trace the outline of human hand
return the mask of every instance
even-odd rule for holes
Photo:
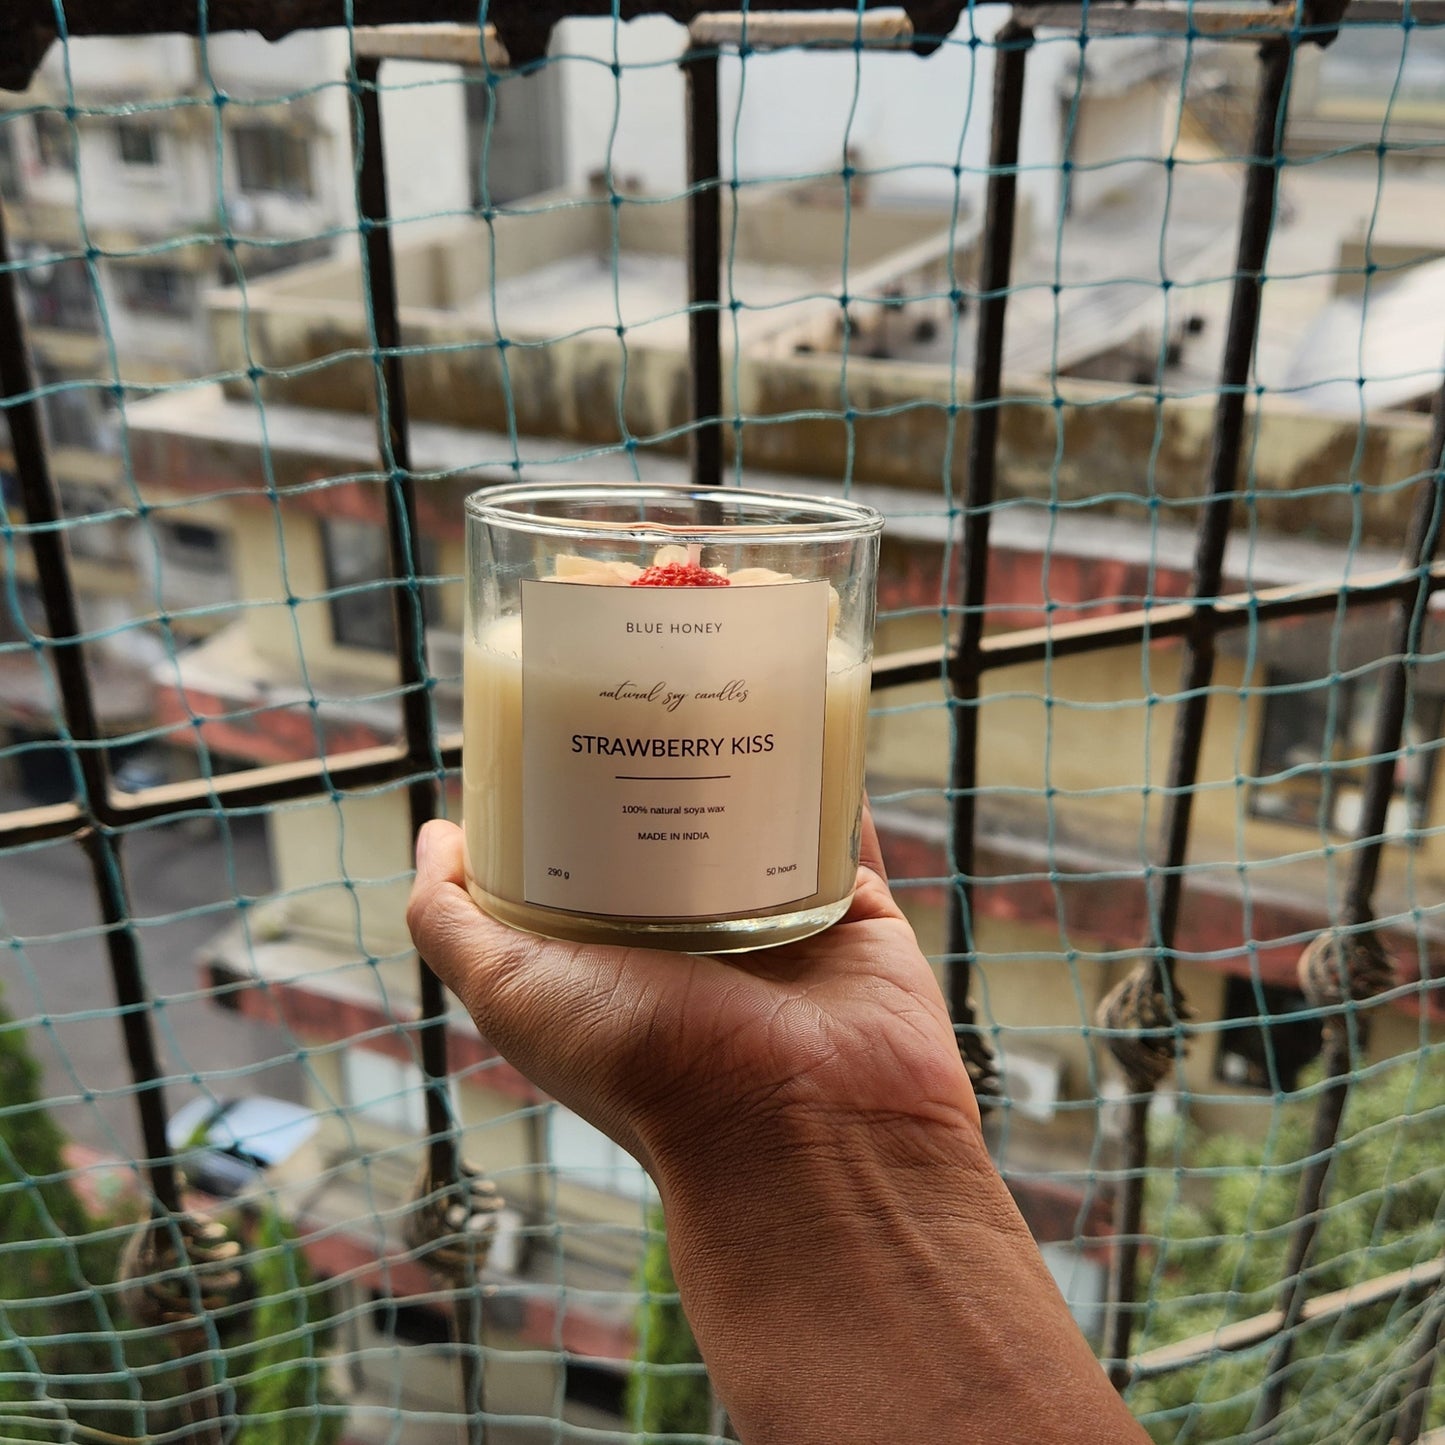
[[[487,1040],[541,1088],[610,1134],[646,1166],[661,1190],[678,1289],[718,1394],[747,1445],[875,1445],[916,1439],[946,1445],[1115,1445],[1145,1441],[1079,1334],[984,1146],[976,1104],[935,977],[887,887],[877,836],[866,814],[857,891],[846,919],[806,941],[722,960],[659,951],[550,941],[516,932],[483,914],[466,891],[462,832],[441,822],[422,830],[408,920],[419,951],[467,1007]]]
[[[690,1169],[700,1148],[713,1159],[731,1140],[753,1153],[761,1125],[841,1128],[887,1121],[893,1131],[979,1128],[979,1114],[937,981],[887,886],[876,830],[865,812],[857,891],[846,919],[821,934],[775,949],[719,958],[613,946],[559,942],[517,932],[482,913],[466,890],[463,834],[452,824],[432,823],[422,832],[408,922],[420,953],[465,1004],[484,1036],[513,1064],[556,1098],[615,1137],[663,1181],[671,1165]]]

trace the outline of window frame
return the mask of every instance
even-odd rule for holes
[[[115,151],[118,162],[127,170],[151,173],[159,171],[163,162],[161,128],[152,120],[119,119],[114,128]],[[140,141],[144,141],[144,155],[127,154],[128,149]]]
[[[243,194],[279,196],[298,201],[309,201],[316,197],[316,180],[310,145],[305,137],[281,126],[254,121],[231,126],[230,137],[237,187]],[[257,174],[257,165],[266,174],[264,178]]]
[[[1334,837],[1350,837],[1356,829],[1345,811],[1348,800],[1362,796],[1369,749],[1352,756],[1351,739],[1372,726],[1378,706],[1378,686],[1384,682],[1380,672],[1336,679],[1305,677],[1271,666],[1265,674],[1254,756],[1254,769],[1248,790],[1247,815],[1252,820],[1322,830]],[[1403,820],[1391,824],[1387,814],[1386,841],[1418,848],[1428,827],[1441,747],[1441,730],[1445,717],[1445,694],[1414,691],[1406,721],[1407,730],[1412,722],[1425,741],[1413,743],[1403,735],[1399,746],[1390,809],[1403,808]],[[1313,747],[1318,759],[1312,764],[1289,763],[1280,739],[1271,737],[1271,715],[1286,699],[1308,697],[1323,703],[1319,737],[1294,738],[1290,747]],[[1268,798],[1280,798],[1286,788],[1300,793],[1302,805],[1296,810],[1268,804]],[[1330,693],[1338,690],[1333,716],[1332,751],[1345,756],[1324,757],[1324,745],[1330,729]],[[1418,760],[1419,780],[1411,785],[1411,760]],[[1289,780],[1265,782],[1285,770],[1295,773]]]
[[[394,596],[395,585],[391,579],[387,532],[383,525],[346,517],[320,517],[318,524],[332,646],[371,655],[395,656],[397,652]],[[339,528],[365,529],[368,544],[376,544],[375,565],[363,574],[343,579],[334,545]],[[420,589],[424,619],[430,627],[440,624],[440,596],[437,588],[426,584]],[[423,536],[418,539],[424,576],[434,577],[440,574],[436,540]],[[357,625],[356,614],[361,608],[370,613],[380,600],[386,620],[375,634],[369,632],[372,622]]]
[[[1296,989],[1257,981],[1247,976],[1231,973],[1224,975],[1219,1020],[1221,1026],[1216,1037],[1212,1067],[1215,1080],[1234,1088],[1268,1092],[1295,1092],[1301,1072],[1320,1055],[1323,1049],[1323,1021],[1316,1017],[1300,1018],[1296,1015],[1312,1010],[1307,998]],[[1226,1056],[1239,1060],[1246,1072],[1243,1077],[1225,1063]],[[1309,1046],[1301,1049],[1297,1042],[1301,1034],[1310,1040]],[[1272,1007],[1275,1002],[1291,1007]],[[1246,1047],[1230,1047],[1231,1042]]]

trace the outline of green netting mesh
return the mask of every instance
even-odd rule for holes
[[[406,781],[225,812],[204,802],[118,830],[130,913],[107,923],[91,861],[74,838],[16,843],[1,855],[0,1437],[23,1440],[447,1441],[470,1412],[494,1442],[717,1437],[726,1429],[679,1318],[650,1185],[630,1158],[517,1076],[457,1017],[449,1046],[462,1148],[507,1201],[484,1280],[484,1417],[467,1407],[455,1291],[427,1270],[408,1228],[426,1129],[415,965],[401,920],[410,860]],[[1428,420],[1445,350],[1445,33],[1406,11],[1298,49],[1223,589],[1247,620],[1220,633],[1198,772],[1173,975],[1193,1011],[1189,1048],[1153,1099],[1129,1399],[1159,1441],[1245,1440],[1275,1339],[1268,1328],[1239,1350],[1226,1328],[1275,1308],[1318,1099],[1324,1027],[1349,1029],[1351,1093],[1337,1142],[1276,1438],[1305,1445],[1388,1440],[1441,1327],[1444,793],[1438,780],[1445,638],[1433,606],[1416,615],[1375,910],[1398,980],[1368,1002],[1311,1008],[1295,978],[1301,949],[1344,915],[1382,686],[1398,654],[1391,597],[1347,599],[1344,587],[1396,568],[1417,493],[1441,483]],[[323,31],[270,46],[250,35],[60,41],[27,92],[0,97],[0,192],[35,382],[4,406],[38,405],[59,497],[103,742],[77,745],[63,715],[13,449],[6,449],[0,771],[7,814],[80,797],[84,749],[101,745],[122,792],[379,746],[397,736],[401,701],[383,508],[398,460],[376,446],[378,355],[358,219],[359,31]],[[1184,686],[1179,626],[1080,650],[1080,628],[1188,596],[1205,497],[1258,68],[1251,45],[1141,16],[1132,32],[1040,30],[1030,57],[1020,142],[1018,236],[1009,301],[985,635],[1043,629],[1032,658],[985,674],[968,948],[977,1027],[1003,1066],[990,1143],[1082,1326],[1100,1345],[1129,1091],[1097,1033],[1096,1007],[1151,943],[1168,760]],[[682,29],[666,21],[566,20],[544,64],[389,60],[380,72],[420,548],[430,687],[442,733],[459,722],[460,497],[487,480],[688,476],[687,217]],[[730,44],[721,60],[723,424],[730,480],[853,493],[886,511],[879,654],[942,644],[959,633],[966,587],[958,544],[970,434],[992,85],[1003,13],[970,11],[934,55]],[[942,663],[935,680],[876,693],[869,784],[898,893],[942,975],[954,968],[944,920],[958,870],[947,785],[958,711]],[[241,1252],[179,1276],[136,1244],[151,1203],[123,1029],[141,1013],[158,1041],[169,1143],[202,1214],[224,1219]],[[138,945],[151,1002],[119,1008],[105,948],[118,928]],[[1251,605],[1283,588],[1342,590],[1305,616],[1257,616]],[[1194,1340],[1183,1368],[1160,1351]]]

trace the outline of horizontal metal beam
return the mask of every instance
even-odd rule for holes
[[[469,67],[482,65],[491,70],[499,71],[509,69],[510,58],[494,26],[439,24],[435,25],[395,25],[358,27],[354,33],[354,50],[358,59],[387,60],[391,59],[446,63]]]
[[[1209,1362],[1220,1354],[1240,1351],[1263,1343],[1276,1334],[1284,1322],[1281,1310],[1272,1311],[1137,1356],[1127,1364],[1130,1382],[1155,1377]],[[1305,1303],[1300,1320],[1301,1325],[1327,1323],[1346,1314],[1433,1289],[1445,1279],[1445,1259],[1437,1259],[1318,1297]]]
[[[746,12],[708,12],[695,17],[689,28],[690,40],[695,48],[732,48],[745,44],[754,51],[800,46],[820,48],[851,48],[855,46],[895,48],[911,45],[914,35],[912,21],[904,10],[878,11],[864,14],[842,10],[809,15],[765,14],[750,10]]]
[[[298,31],[346,26],[474,25],[479,15],[476,0],[270,0],[213,0],[201,7],[194,0],[65,0],[64,13],[68,36],[130,36],[172,33],[194,34],[250,29],[273,41]],[[555,23],[569,17],[619,18],[623,21],[649,15],[665,16],[685,25],[717,8],[706,0],[491,0],[486,13],[514,66],[531,65],[544,59]],[[54,0],[5,0],[0,13],[0,88],[25,89],[56,34]],[[917,36],[929,37],[914,46],[924,52],[933,49],[956,28],[967,0],[904,0],[903,7]],[[760,0],[750,11],[809,12],[837,10],[840,0]],[[898,0],[888,5],[860,0],[862,10],[899,9]]]
[[[1298,30],[1308,36],[1334,29],[1333,22],[1320,21],[1316,27],[1291,4],[1260,5],[1228,3],[1173,3],[1169,0],[1147,0],[1135,5],[1107,0],[1097,4],[1070,3],[1066,0],[1024,0],[1013,7],[1017,18],[1031,27],[1097,34],[1138,35],[1192,35],[1216,40],[1251,39]],[[1405,11],[1399,0],[1353,0],[1347,11],[1349,25],[1402,23]],[[1425,26],[1445,24],[1445,0],[1420,0],[1408,8],[1411,22]]]
[[[399,745],[381,747],[165,785],[133,794],[111,793],[94,818],[72,803],[0,814],[0,848],[21,846],[74,835],[93,825],[118,829],[163,818],[210,810],[240,812],[344,789],[383,786],[415,777],[435,766],[431,757],[415,758]],[[1178,637],[1186,632],[1197,606],[1187,601],[984,637],[980,644],[980,667],[985,671]],[[1340,584],[1292,585],[1222,596],[1213,603],[1216,631],[1223,633],[1250,625],[1334,611],[1343,596],[1347,605],[1377,604],[1412,595],[1420,580],[1414,570],[1375,573]],[[873,662],[873,692],[945,679],[955,649],[941,645],[884,654]],[[460,734],[449,734],[440,740],[440,763],[449,770],[460,766]],[[1428,591],[1445,590],[1445,563],[1437,563],[1428,571]]]
[[[1184,636],[1198,607],[1190,601],[1161,604],[1099,618],[1090,618],[986,636],[980,641],[981,667],[986,671]],[[1215,631],[1222,633],[1262,623],[1331,612],[1339,606],[1342,594],[1347,605],[1381,604],[1411,596],[1420,582],[1415,571],[1394,571],[1371,574],[1347,582],[1303,587],[1294,584],[1221,596],[1213,604]],[[953,647],[939,645],[881,656],[874,663],[874,691],[939,679],[953,657]],[[1431,593],[1445,589],[1445,563],[1436,563],[1427,573],[1427,590]]]

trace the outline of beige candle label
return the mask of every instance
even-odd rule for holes
[[[707,918],[783,907],[817,893],[824,724],[828,677],[828,585],[818,581],[718,588],[605,587],[535,580],[522,585],[524,891],[527,903],[579,912],[635,918]]]

